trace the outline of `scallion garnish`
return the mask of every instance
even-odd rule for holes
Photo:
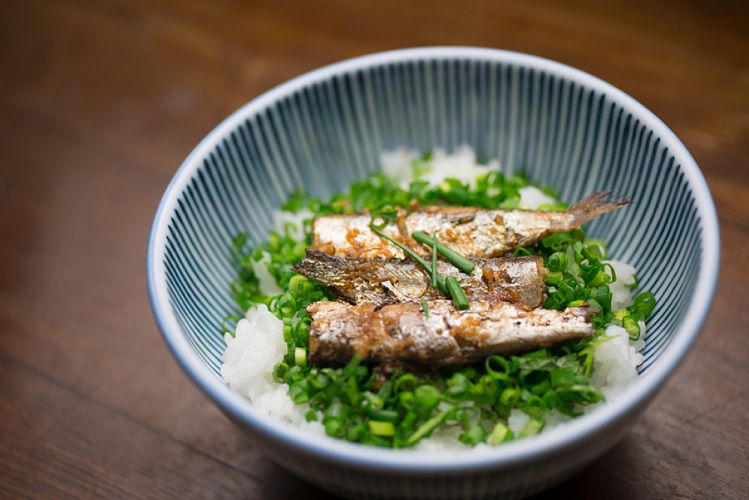
[[[395,427],[393,422],[387,421],[379,421],[371,420],[368,422],[369,426],[370,432],[376,436],[389,437],[393,436],[395,433]]]
[[[519,437],[527,437],[532,436],[539,433],[542,429],[544,425],[544,421],[540,419],[536,418],[531,418],[524,428],[520,433]]]
[[[407,446],[411,446],[415,444],[425,437],[429,436],[436,428],[440,426],[449,415],[449,411],[444,411],[429,419],[423,424],[406,440],[405,445]]]
[[[466,295],[462,288],[454,276],[448,276],[446,279],[446,285],[449,293],[453,300],[456,309],[461,310],[465,310],[470,308],[470,304]]]
[[[429,306],[427,301],[426,300],[422,300],[421,303],[422,310],[424,317],[428,319],[429,317]]]
[[[438,242],[436,238],[431,238],[425,233],[421,231],[414,231],[411,236],[417,241],[421,243],[432,247],[436,247],[437,251],[449,262],[466,274],[471,274],[475,267],[475,263],[446,246]]]
[[[508,427],[501,422],[497,422],[491,434],[489,435],[488,442],[491,445],[496,445],[501,443],[512,438],[512,432],[508,428]]]
[[[623,318],[622,325],[627,332],[631,340],[638,340],[640,337],[640,329],[638,324],[635,320],[630,317]]]
[[[472,446],[484,441],[487,435],[486,431],[484,430],[482,426],[478,424],[474,424],[469,427],[464,433],[459,436],[460,441]]]
[[[296,347],[294,351],[294,355],[295,365],[302,367],[306,366],[307,362],[307,352],[305,348],[301,347]]]
[[[433,239],[434,242],[432,246],[432,287],[437,289],[438,279],[437,256],[437,247],[436,232]]]

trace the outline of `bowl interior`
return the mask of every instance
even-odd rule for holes
[[[169,343],[182,336],[200,361],[218,381],[224,344],[220,325],[225,315],[238,313],[229,288],[235,274],[229,250],[233,235],[245,230],[253,242],[264,241],[271,226],[272,214],[295,188],[303,187],[316,196],[327,197],[377,168],[380,151],[402,146],[424,151],[439,147],[451,150],[465,143],[473,147],[480,158],[499,158],[504,172],[523,171],[533,180],[556,188],[564,201],[574,201],[594,192],[610,190],[633,201],[632,205],[588,224],[589,234],[607,241],[610,255],[635,266],[642,288],[654,292],[658,304],[649,324],[641,373],[647,376],[679,334],[686,335],[669,367],[670,371],[693,339],[706,312],[714,289],[718,257],[715,211],[700,172],[680,142],[659,120],[629,97],[594,77],[550,61],[513,53],[476,49],[428,49],[402,51],[349,61],[302,76],[254,100],[226,120],[196,148],[175,177],[157,214],[149,254],[152,301]]]

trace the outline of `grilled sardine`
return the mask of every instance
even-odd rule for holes
[[[320,365],[337,365],[347,363],[355,354],[359,354],[364,362],[381,365],[388,370],[403,365],[421,365],[438,366],[462,364],[477,361],[489,355],[519,352],[546,347],[570,340],[593,335],[595,331],[586,308],[575,307],[562,311],[540,309],[529,309],[502,302],[474,301],[469,310],[457,311],[450,300],[434,300],[428,302],[428,317],[419,303],[392,304],[378,309],[372,304],[354,305],[338,302],[315,302],[306,309],[312,319],[309,336],[310,362]]]
[[[445,297],[439,291],[431,287],[430,276],[413,260],[348,259],[332,256],[313,250],[307,250],[307,256],[294,267],[295,271],[327,286],[340,297],[354,304],[369,302],[377,306],[391,303],[441,299]],[[463,273],[449,263],[438,260],[438,273],[444,276],[454,276],[459,282],[470,300],[506,301],[529,307],[539,307],[545,299],[545,278],[546,270],[539,256],[489,259],[474,259],[476,267],[470,276]]]
[[[429,235],[436,234],[438,240],[464,256],[470,258],[481,257],[485,258],[498,257],[519,246],[530,245],[551,234],[572,230],[597,217],[627,204],[627,200],[608,201],[609,193],[597,193],[579,202],[563,212],[543,212],[524,210],[487,210],[468,207],[429,207],[400,216],[396,223],[388,224],[382,231],[423,254],[428,253],[428,249],[414,241],[410,235],[415,231],[422,231]],[[340,257],[359,258],[404,259],[404,253],[393,244],[375,234],[368,228],[372,217],[365,215],[333,215],[314,218],[312,249]]]

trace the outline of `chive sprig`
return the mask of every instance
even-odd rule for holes
[[[470,275],[475,268],[475,263],[452,249],[437,241],[436,238],[432,238],[422,231],[413,231],[412,236],[416,241],[434,248],[450,263],[463,272]]]

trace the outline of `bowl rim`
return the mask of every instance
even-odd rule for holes
[[[147,248],[147,282],[149,296],[155,318],[164,340],[179,364],[196,385],[230,416],[266,436],[287,446],[347,466],[397,473],[426,473],[486,469],[532,461],[550,453],[559,452],[585,438],[593,436],[623,419],[631,416],[651,399],[680,363],[696,339],[710,309],[715,292],[720,264],[719,228],[716,210],[706,182],[694,159],[674,133],[654,114],[632,97],[610,84],[592,75],[562,63],[530,54],[490,48],[459,46],[434,46],[399,49],[356,57],[310,71],[272,88],[246,103],[218,124],[190,153],[169,182],[154,217]],[[479,60],[525,66],[567,79],[604,94],[653,130],[675,157],[690,184],[702,222],[703,250],[697,285],[686,316],[658,360],[616,400],[606,403],[593,412],[533,438],[511,442],[495,448],[484,447],[463,453],[384,449],[356,444],[298,430],[288,424],[277,421],[253,408],[249,400],[233,392],[205,366],[182,332],[170,305],[167,291],[163,259],[169,222],[179,196],[201,163],[201,159],[232,130],[247,118],[258,113],[280,98],[315,82],[370,67],[409,61],[441,60]]]

